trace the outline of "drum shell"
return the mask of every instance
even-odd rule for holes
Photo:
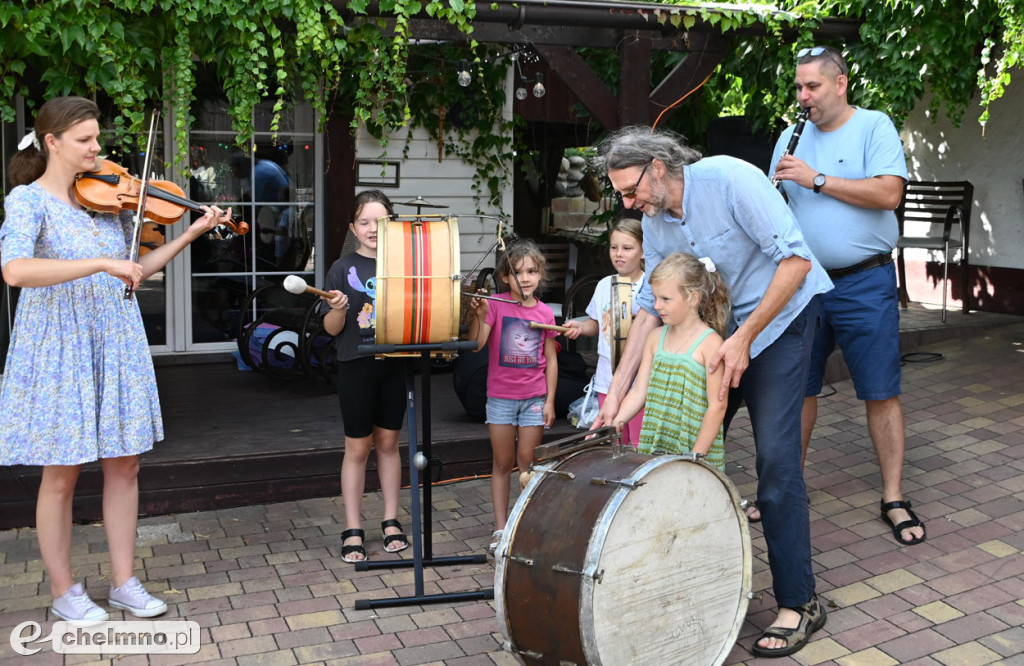
[[[454,216],[427,216],[406,218],[395,216],[379,219],[377,236],[376,303],[376,344],[423,344],[447,342],[458,340],[461,300],[460,277],[460,251],[458,225]]]
[[[499,626],[508,648],[527,664],[611,664],[640,663],[721,664],[732,649],[744,617],[751,588],[751,559],[749,535],[736,490],[720,471],[682,456],[650,456],[628,452],[616,454],[607,447],[595,447],[565,458],[535,476],[516,502],[496,553],[495,595]]]

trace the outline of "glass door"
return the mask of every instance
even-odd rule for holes
[[[316,181],[321,160],[314,113],[308,105],[298,105],[283,119],[275,140],[270,130],[272,101],[258,106],[254,115],[254,137],[248,154],[237,147],[223,96],[215,95],[199,99],[192,112],[195,119],[190,135],[190,198],[200,203],[232,207],[234,217],[248,222],[249,232],[242,236],[223,229],[212,232],[192,243],[186,290],[188,294],[186,348],[235,341],[243,315],[242,310],[252,293],[267,284],[280,283],[292,273],[315,285],[317,212]]]

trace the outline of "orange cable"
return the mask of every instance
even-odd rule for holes
[[[703,81],[680,98],[675,102],[663,109],[656,119],[651,129],[655,129],[664,113],[681,103],[688,97],[706,84],[715,71],[713,69]]]

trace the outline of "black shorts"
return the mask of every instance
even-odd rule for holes
[[[376,359],[372,356],[339,362],[338,373],[338,394],[345,435],[356,439],[372,435],[374,427],[392,430],[401,430],[406,410],[405,381],[406,359],[398,358]]]

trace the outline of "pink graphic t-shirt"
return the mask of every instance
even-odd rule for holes
[[[554,331],[529,328],[529,322],[534,321],[544,324],[554,324],[554,318],[551,308],[538,300],[536,305],[529,307],[496,301],[489,301],[489,310],[485,321],[491,328],[488,344],[489,363],[488,374],[488,397],[518,400],[542,396],[547,393],[545,374],[544,339],[558,334]],[[497,295],[502,298],[511,298],[507,292]]]

